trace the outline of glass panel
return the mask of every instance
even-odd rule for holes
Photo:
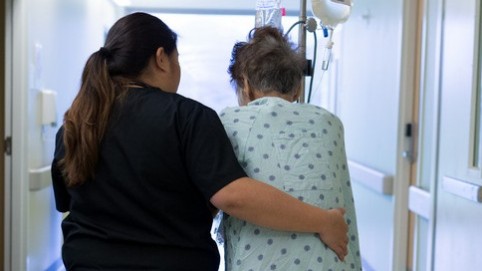
[[[416,232],[417,242],[415,252],[416,253],[415,257],[416,261],[414,270],[427,270],[427,260],[429,260],[428,255],[428,251],[429,229],[429,225],[428,221],[418,216],[417,219],[417,227]]]
[[[480,115],[481,113],[480,86],[480,79],[478,79],[478,85],[476,93],[476,110],[475,115],[474,136],[473,155],[474,157],[472,166],[480,169],[482,164],[481,157],[482,148],[481,147],[481,137],[480,128],[482,119]]]
[[[477,76],[476,87],[475,100],[474,125],[474,129],[473,131],[474,135],[474,139],[472,153],[473,151],[473,157],[471,166],[480,169],[482,166],[482,147],[481,143],[482,138],[481,131],[481,121],[482,123],[481,110],[482,103],[481,98],[481,93],[482,65],[482,58],[480,57],[482,50],[482,30],[480,25],[482,21],[480,17],[480,10],[478,14],[479,29],[478,27],[479,35],[478,48],[479,54],[477,54],[479,57],[477,70],[476,72]]]
[[[419,129],[418,160],[419,161],[417,166],[418,170],[417,186],[426,190],[430,191],[432,181],[435,177],[434,173],[435,171],[436,150],[438,111],[438,70],[437,66],[439,54],[438,50],[432,50],[437,47],[438,41],[437,24],[438,26],[437,6],[430,1],[426,3],[424,15],[424,25],[422,41],[422,69],[423,73],[422,84],[420,91],[419,102]]]

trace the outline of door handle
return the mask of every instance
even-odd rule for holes
[[[404,136],[405,138],[405,150],[401,153],[402,157],[409,161],[412,164],[415,160],[414,145],[413,128],[413,124],[408,122],[405,126]]]

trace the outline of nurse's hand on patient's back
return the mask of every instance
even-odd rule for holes
[[[327,211],[327,218],[323,228],[319,234],[321,240],[331,249],[336,253],[340,260],[344,261],[344,257],[348,254],[348,226],[343,216],[345,212],[345,210],[341,208],[337,209],[332,209]]]
[[[319,208],[313,205],[308,204],[270,185],[247,177],[243,177],[231,182],[213,195],[210,200],[212,205],[230,215],[257,225],[270,228],[277,230],[303,232],[316,232],[320,235],[320,239],[330,248],[334,251],[342,261],[347,254],[348,228],[343,216],[346,210],[342,209],[334,209],[328,210]]]

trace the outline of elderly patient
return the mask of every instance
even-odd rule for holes
[[[279,231],[264,228],[224,214],[221,226],[224,232],[226,271],[269,270],[361,270],[361,266],[355,210],[344,145],[344,133],[342,123],[336,116],[324,109],[313,105],[294,103],[299,94],[305,60],[298,55],[289,41],[277,29],[267,26],[251,30],[247,42],[239,42],[234,46],[229,71],[232,83],[235,87],[240,107],[225,108],[220,114],[222,122],[227,132],[239,161],[249,176],[266,182],[288,193],[302,201],[325,209],[338,208],[346,208],[345,218],[349,226],[348,254],[342,262],[333,251],[320,241],[316,234]]]

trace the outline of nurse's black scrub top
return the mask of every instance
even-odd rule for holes
[[[219,253],[210,233],[213,219],[208,207],[209,199],[219,190],[229,183],[246,175],[238,162],[226,133],[215,111],[195,101],[177,94],[167,93],[155,88],[131,88],[123,100],[114,106],[106,133],[101,143],[99,159],[94,178],[79,186],[67,188],[57,163],[64,156],[63,127],[57,133],[55,154],[52,166],[52,174],[56,205],[59,211],[69,213],[62,223],[64,242],[62,249],[62,257],[67,270],[219,270]]]

